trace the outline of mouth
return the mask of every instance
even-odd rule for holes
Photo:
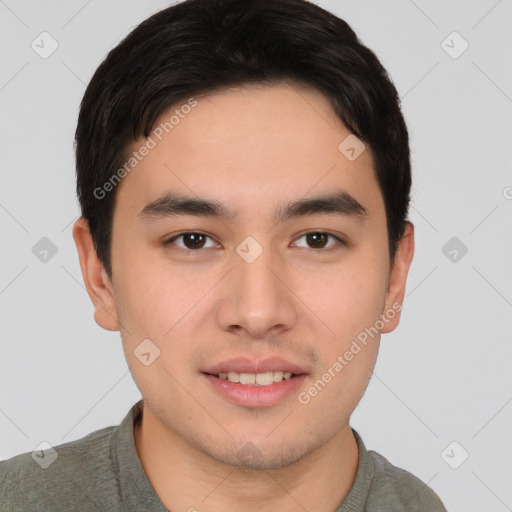
[[[214,374],[205,372],[205,374],[222,380],[226,380],[230,382],[248,386],[267,386],[297,377],[299,375],[288,371],[270,371],[259,373],[251,373],[230,371],[228,372],[219,372],[218,374]]]
[[[306,368],[280,358],[275,357],[258,361],[254,359],[240,358],[231,359],[212,366],[201,371],[211,391],[217,396],[235,405],[246,407],[256,408],[277,406],[295,394],[306,384],[309,374]]]

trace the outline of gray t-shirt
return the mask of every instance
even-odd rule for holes
[[[56,446],[43,452],[23,453],[0,463],[0,512],[96,512],[100,511],[155,512],[168,512],[148,480],[137,454],[133,436],[133,422],[140,421],[143,405],[141,399],[131,409],[120,424],[98,430],[78,440]],[[372,451],[367,451],[359,435],[354,431],[359,450],[359,465],[354,483],[347,497],[335,512],[447,512],[440,500],[428,486],[411,474],[390,464],[385,458]]]

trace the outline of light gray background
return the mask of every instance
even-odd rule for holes
[[[428,1],[415,0],[365,1],[324,0],[315,2],[345,19],[385,64],[400,94],[410,133],[414,173],[413,200],[410,216],[416,227],[416,252],[410,273],[401,323],[397,331],[382,337],[380,357],[366,394],[353,417],[353,424],[369,447],[383,453],[391,462],[416,474],[438,493],[451,511],[512,511],[512,349],[510,327],[512,308],[512,180],[510,150],[512,129],[512,0]],[[0,0],[0,109],[1,115],[0,218],[1,240],[0,291],[1,344],[0,371],[0,460],[33,449],[43,440],[53,445],[77,439],[94,430],[118,423],[140,395],[128,372],[118,333],[105,332],[93,322],[93,309],[84,288],[70,228],[79,211],[75,197],[73,138],[79,104],[89,79],[107,52],[145,18],[170,4],[164,1],[78,0],[26,1]],[[30,45],[45,30],[60,44],[50,58],[42,59]],[[57,246],[58,252],[44,264],[31,249],[44,236]],[[455,236],[469,249],[454,263],[441,250]],[[441,44],[455,30],[469,43],[469,48],[456,59],[448,55],[443,46],[453,53],[461,49],[462,41],[453,36]],[[456,470],[462,458],[465,449],[470,457]]]

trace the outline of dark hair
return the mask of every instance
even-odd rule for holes
[[[75,138],[77,191],[83,217],[88,220],[97,254],[111,277],[111,237],[116,187],[104,187],[116,174],[130,156],[127,151],[132,142],[142,136],[148,137],[160,116],[172,106],[189,98],[215,92],[227,87],[288,82],[315,88],[324,94],[341,122],[371,149],[377,178],[384,199],[387,222],[390,258],[392,263],[406,224],[410,198],[411,174],[408,131],[400,109],[400,99],[388,74],[373,52],[363,45],[346,22],[318,6],[305,0],[185,0],[156,13],[137,26],[119,45],[112,49],[93,75],[81,102]]]

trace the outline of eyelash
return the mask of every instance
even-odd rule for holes
[[[347,245],[347,243],[339,237],[331,233],[322,231],[316,231],[312,230],[302,234],[296,239],[298,240],[308,235],[313,234],[323,234],[334,239],[338,242],[338,247],[334,246],[326,248],[317,249],[311,248],[302,248],[309,252],[313,252],[317,253],[322,252],[327,252],[331,250],[335,250]],[[200,235],[209,238],[213,240],[210,236],[204,233],[199,232],[195,231],[186,231],[172,237],[163,242],[164,246],[174,245],[174,241],[186,235]],[[172,250],[188,254],[195,252],[201,252],[205,249],[202,248],[198,249],[185,249],[180,247],[176,247]]]

